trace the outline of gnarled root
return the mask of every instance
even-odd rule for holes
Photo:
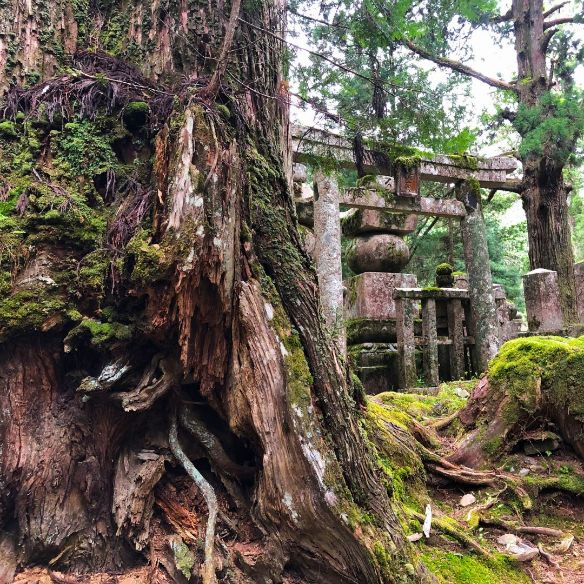
[[[208,517],[205,540],[205,555],[203,573],[203,584],[217,584],[214,562],[214,543],[215,527],[218,510],[217,499],[213,488],[196,468],[183,451],[178,439],[177,418],[176,408],[173,408],[171,413],[169,435],[169,442],[170,448],[173,454],[183,467],[187,473],[201,490],[208,508]]]
[[[181,373],[181,367],[178,361],[171,357],[165,357],[161,355],[156,355],[152,360],[150,364],[143,374],[140,381],[134,390],[126,392],[113,393],[111,397],[120,401],[123,409],[128,412],[137,411],[144,411],[150,408],[155,401],[167,393],[170,389],[178,384]]]

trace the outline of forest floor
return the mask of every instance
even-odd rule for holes
[[[498,458],[493,466],[524,479],[534,506],[526,511],[511,491],[494,487],[472,487],[459,485],[428,473],[425,490],[413,494],[406,492],[404,506],[423,516],[427,504],[431,506],[434,518],[428,538],[422,535],[422,520],[403,516],[407,535],[420,538],[411,543],[419,559],[442,584],[583,584],[584,578],[584,464],[561,442],[557,448],[530,455],[525,454],[524,444],[518,451]],[[155,507],[151,525],[152,557],[157,557],[157,545],[161,552],[168,543],[163,526],[170,524],[176,534],[175,567],[189,574],[201,559],[184,552],[190,548],[202,553],[206,512],[202,497],[193,482],[177,469],[170,469],[155,490]],[[217,573],[221,582],[229,564],[253,566],[263,555],[261,535],[250,521],[247,513],[236,508],[228,495],[218,487],[220,512],[216,537],[216,558],[219,563]],[[475,380],[442,384],[437,395],[390,392],[369,397],[370,402],[381,406],[400,423],[404,415],[427,427],[456,413],[466,402],[466,393],[472,392]],[[150,582],[171,584],[166,571],[155,562],[117,575],[110,573],[71,576],[46,568],[30,568],[16,576],[15,584],[138,584]],[[544,549],[529,561],[517,561],[497,539],[511,531],[478,520],[478,516],[495,522],[557,530],[553,535],[517,533],[519,540],[534,549]],[[455,418],[445,429],[435,434],[438,442],[434,450],[447,457],[464,431]],[[474,541],[484,553],[478,553],[458,538],[444,533],[439,521],[449,521],[450,526]],[[572,493],[544,488],[547,480],[559,476],[570,486]],[[288,573],[284,580],[286,584],[302,584],[302,580]],[[476,500],[464,507],[460,499],[471,494]],[[201,460],[201,470],[211,480],[213,475]]]
[[[561,444],[557,449],[526,455],[524,450],[504,456],[496,462],[497,468],[524,478],[528,485],[537,486],[532,509],[526,511],[511,497],[498,497],[500,488],[469,488],[429,476],[427,484],[429,500],[435,516],[447,517],[455,521],[453,525],[474,539],[491,557],[486,558],[468,550],[454,538],[432,529],[428,538],[423,537],[412,544],[418,548],[420,560],[433,572],[441,583],[456,584],[511,584],[515,583],[568,584],[584,584],[584,507],[582,498],[575,494],[542,488],[548,478],[562,476],[577,492],[582,484],[581,494],[584,498],[584,464],[568,447]],[[427,424],[459,409],[465,400],[458,395],[471,391],[477,380],[442,384],[438,396],[410,394],[381,394],[372,400],[387,404],[395,401],[419,422]],[[481,511],[489,506],[489,516],[496,521],[511,522],[515,525],[540,527],[561,531],[563,535],[517,534],[519,541],[537,549],[540,545],[544,552],[527,561],[518,561],[511,558],[511,553],[497,540],[510,531],[497,526],[477,524],[477,511]],[[443,453],[446,457],[462,431],[456,422],[440,436]],[[462,497],[469,494],[477,499],[467,507],[461,504]],[[420,525],[410,524],[412,533],[420,530]]]

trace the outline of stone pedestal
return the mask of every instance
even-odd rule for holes
[[[584,260],[575,264],[574,268],[576,283],[576,287],[577,303],[579,322],[584,324]]]
[[[537,269],[523,275],[524,292],[526,307],[529,331],[535,333],[560,331],[563,327],[563,318],[560,303],[560,295],[557,272],[544,269]]]
[[[346,319],[370,319],[383,321],[396,318],[395,302],[393,295],[396,288],[411,288],[417,286],[417,277],[413,274],[374,272],[365,272],[346,280],[345,313]]]
[[[353,238],[346,250],[346,259],[349,266],[356,275],[345,282],[345,315],[347,326],[348,351],[356,371],[368,393],[378,393],[396,388],[400,374],[397,367],[397,351],[394,344],[397,336],[396,317],[396,307],[393,295],[397,287],[415,287],[417,283],[415,275],[399,273],[407,264],[410,253],[403,236],[415,230],[418,218],[412,214],[399,215],[372,209],[352,209],[341,220],[343,233]],[[390,194],[393,190],[393,179],[378,177],[377,182],[380,189],[387,189]],[[412,311],[412,327],[421,325]]]

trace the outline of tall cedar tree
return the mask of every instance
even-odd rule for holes
[[[381,479],[360,425],[359,412],[341,359],[320,318],[314,268],[300,245],[289,184],[288,95],[282,72],[286,7],[282,1],[264,0],[223,2],[126,0],[7,2],[0,3],[0,86],[3,92],[0,152],[0,580],[6,581],[29,566],[46,567],[69,576],[109,572],[113,582],[134,570],[139,581],[182,582],[205,561],[202,581],[374,583],[419,581],[390,501],[391,481]],[[208,520],[206,544],[199,547],[197,525]],[[216,512],[222,539],[212,537]]]

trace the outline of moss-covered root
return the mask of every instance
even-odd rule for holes
[[[459,444],[450,460],[477,468],[489,459],[493,460],[510,450],[521,441],[526,430],[531,430],[550,421],[554,422],[563,438],[576,452],[580,457],[584,459],[584,337],[576,339],[541,336],[508,341],[489,365],[488,375],[479,382],[466,406],[459,414],[460,421],[470,431]]]
[[[465,528],[457,524],[457,522],[451,518],[443,516],[439,517],[434,516],[432,522],[432,527],[437,530],[455,539],[465,547],[474,551],[484,558],[490,559],[492,555],[473,538],[468,535],[464,530]],[[423,515],[413,510],[408,510],[409,514],[414,518],[423,522],[425,518]]]

